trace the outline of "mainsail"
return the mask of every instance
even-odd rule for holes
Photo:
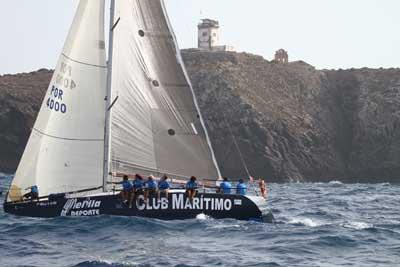
[[[9,201],[19,200],[27,187],[34,185],[39,187],[40,196],[44,196],[54,193],[97,187],[102,185],[102,176],[104,137],[104,126],[105,106],[104,101],[107,73],[104,34],[104,1],[81,0],[67,39],[31,134],[18,168],[9,193]]]
[[[185,178],[195,175],[202,178],[219,178],[219,172],[201,115],[196,102],[193,91],[184,68],[175,37],[166,14],[163,0],[126,0],[115,2],[112,60],[112,80],[111,85],[113,105],[111,112],[110,170],[114,173],[120,173],[167,174],[173,177]]]

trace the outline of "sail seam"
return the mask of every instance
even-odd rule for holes
[[[107,68],[107,66],[104,66],[92,64],[79,61],[73,59],[63,53],[62,52],[62,56],[63,56],[68,59],[76,63],[88,66],[96,67],[101,68]]]
[[[45,136],[57,139],[71,141],[89,141],[98,142],[102,142],[105,140],[101,139],[79,139],[69,138],[59,137],[52,135],[47,134],[35,128],[32,129],[39,133]]]

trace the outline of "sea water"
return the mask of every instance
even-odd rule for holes
[[[184,221],[162,221],[153,219],[105,216],[86,218],[69,218],[37,219],[13,216],[0,211],[0,266],[116,266],[289,266],[400,266],[400,186],[391,184],[343,184],[338,182],[319,183],[269,184],[269,204],[276,218],[276,223],[270,224],[232,220],[215,220],[202,214],[198,215],[196,219]],[[10,178],[0,178],[0,185],[4,192],[9,185]],[[4,193],[0,200],[3,202]]]

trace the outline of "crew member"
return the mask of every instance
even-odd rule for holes
[[[168,178],[167,175],[164,175],[161,179],[161,180],[158,185],[158,199],[160,199],[161,195],[161,194],[165,194],[165,196],[168,200],[168,195],[170,187],[170,185],[168,181],[167,182]]]
[[[143,177],[141,175],[137,174],[136,173],[133,183],[133,199],[136,199],[138,195],[144,194],[143,193]]]
[[[262,197],[264,197],[266,200],[267,196],[267,189],[266,184],[264,180],[260,178],[258,182],[260,190]]]
[[[121,195],[122,199],[129,202],[129,208],[132,208],[133,194],[133,186],[127,175],[124,175],[123,178],[122,184],[123,190],[122,188]]]
[[[157,185],[156,181],[154,180],[154,176],[150,175],[148,178],[148,179],[144,184],[145,186],[144,199],[146,202],[149,196],[152,197],[156,195]]]
[[[194,200],[193,199],[195,196],[197,191],[196,190],[198,187],[198,185],[196,181],[198,179],[194,176],[192,176],[188,182],[187,182],[185,187],[186,189],[186,193],[190,200]]]
[[[28,199],[32,200],[31,201],[35,200],[39,200],[39,193],[37,185],[33,185],[33,186],[27,188],[24,190],[29,190],[30,188],[30,192],[23,195],[23,198]]]
[[[246,195],[247,193],[247,185],[245,184],[243,179],[240,179],[237,185],[236,189],[236,193],[240,195]]]
[[[225,177],[224,176],[222,184],[221,182],[219,188],[220,189],[219,192],[225,194],[231,194],[231,190],[232,186],[227,177]]]

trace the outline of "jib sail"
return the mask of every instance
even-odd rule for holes
[[[36,184],[39,189],[40,196],[69,191],[101,186],[102,182],[103,150],[105,105],[104,101],[107,73],[104,34],[104,1],[81,0],[67,39],[33,129],[19,165],[7,199],[13,201],[20,200],[22,195],[28,191],[24,189]]]

